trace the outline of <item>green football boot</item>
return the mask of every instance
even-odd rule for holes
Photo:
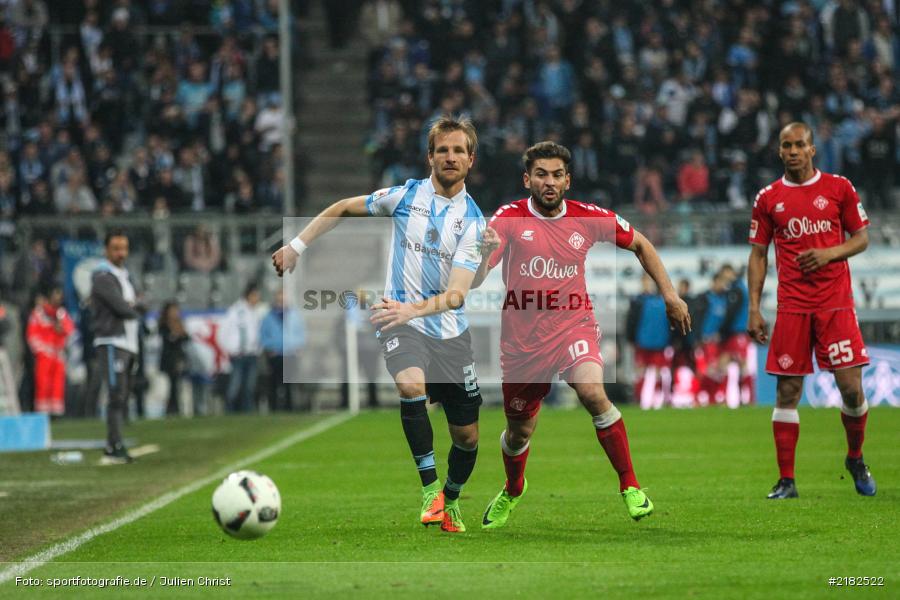
[[[482,529],[496,529],[504,526],[513,510],[527,491],[527,480],[525,478],[522,493],[518,496],[509,496],[505,486],[491,502],[486,509],[483,517],[482,524]]]
[[[654,508],[653,504],[647,496],[641,489],[633,487],[629,487],[621,493],[630,517],[636,521],[651,514]]]

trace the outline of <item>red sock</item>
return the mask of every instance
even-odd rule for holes
[[[845,429],[848,446],[848,451],[847,456],[854,459],[861,458],[868,412],[863,413],[861,416],[852,416],[842,412],[841,419]]]
[[[522,494],[524,483],[524,474],[530,446],[527,446],[522,453],[515,456],[511,456],[501,449],[506,475],[507,475],[506,488],[510,496],[518,496]]]
[[[793,423],[778,421],[772,421],[776,450],[776,455],[781,478],[794,478],[795,451],[799,435],[799,423]]]
[[[613,467],[619,475],[620,492],[629,487],[641,488],[633,470],[627,436],[624,421],[620,418],[608,427],[596,430],[596,434]]]

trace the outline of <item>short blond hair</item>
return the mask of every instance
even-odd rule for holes
[[[478,142],[475,128],[471,120],[465,117],[454,117],[450,115],[445,115],[433,122],[428,134],[428,154],[433,155],[435,148],[435,141],[437,136],[455,131],[462,131],[465,135],[467,139],[467,150],[470,156],[475,154]]]

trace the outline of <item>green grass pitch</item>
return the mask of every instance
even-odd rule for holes
[[[824,598],[852,592],[828,586],[829,577],[882,577],[885,585],[864,590],[880,597],[900,597],[900,410],[872,409],[864,453],[880,486],[876,498],[859,497],[843,467],[845,441],[838,411],[802,409],[797,463],[798,501],[771,502],[764,497],[777,478],[769,409],[640,412],[624,409],[637,475],[656,505],[656,513],[637,524],[628,518],[614,476],[584,411],[543,411],[528,463],[529,492],[503,530],[484,532],[479,527],[482,510],[504,482],[498,439],[503,423],[501,411],[483,410],[479,462],[460,500],[469,533],[452,535],[417,524],[420,487],[395,410],[365,413],[251,466],[275,479],[283,498],[283,515],[269,536],[249,543],[230,539],[217,528],[209,511],[213,483],[143,518],[95,539],[26,575],[44,581],[42,587],[0,585],[0,598],[24,597],[135,598],[181,597],[266,598],[310,597],[479,598],[665,597],[670,598]],[[314,422],[313,417],[268,417],[137,423],[128,432],[142,443],[158,442],[163,449],[128,467],[60,467],[49,463],[46,453],[3,456],[0,485],[9,495],[0,499],[0,549],[5,560],[20,559],[92,524],[106,522],[159,494],[216,471],[224,465]],[[154,588],[49,589],[48,577],[156,577]],[[432,413],[440,475],[445,476],[448,439],[443,414]],[[102,432],[100,423],[59,424],[54,433],[76,437]],[[30,498],[18,499],[9,481],[31,480]],[[199,577],[231,578],[229,587],[200,587]],[[163,587],[163,576],[189,578],[194,587]],[[66,532],[70,513],[81,526]],[[28,507],[30,518],[13,514]]]

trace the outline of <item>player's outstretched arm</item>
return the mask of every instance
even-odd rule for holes
[[[765,344],[768,339],[768,326],[760,311],[761,300],[768,264],[768,245],[751,244],[751,251],[749,256],[747,273],[748,281],[749,308],[747,332],[755,342]]]
[[[501,241],[498,233],[492,227],[487,227],[483,233],[481,243],[481,252],[482,260],[474,276],[474,279],[471,285],[472,289],[478,288],[486,278],[491,269],[490,260],[493,253],[499,248]]]
[[[446,291],[416,303],[405,303],[385,298],[379,303],[372,306],[373,313],[370,320],[375,326],[384,331],[401,325],[412,319],[423,317],[462,307],[472,284],[475,273],[468,269],[460,267],[453,267],[450,272]]]
[[[628,249],[636,255],[646,273],[653,279],[665,301],[667,314],[671,327],[679,331],[684,335],[691,331],[691,320],[687,305],[677,294],[674,288],[658,253],[652,243],[639,232],[635,230],[633,240]]]
[[[815,248],[809,249],[799,254],[796,259],[803,273],[811,273],[832,262],[844,260],[862,252],[867,248],[869,240],[866,227],[855,232],[842,244],[828,248]]]
[[[312,242],[335,227],[340,219],[346,217],[369,215],[366,205],[367,196],[358,196],[340,200],[332,204],[320,213],[290,242],[272,254],[273,265],[279,277],[283,276],[284,272],[293,272],[300,254]]]

